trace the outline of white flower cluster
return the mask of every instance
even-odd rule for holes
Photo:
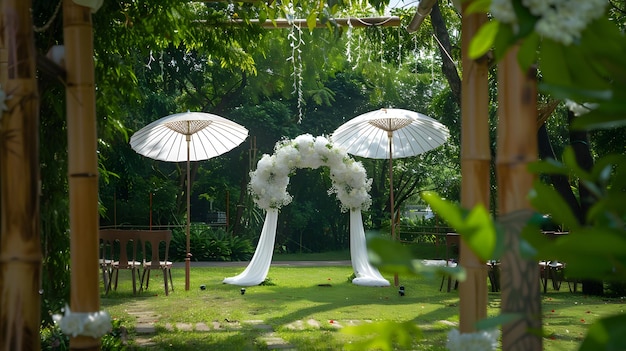
[[[72,312],[67,304],[66,306],[64,315],[56,314],[52,316],[53,320],[61,329],[64,334],[73,336],[74,337],[81,335],[95,338],[99,338],[105,335],[111,331],[112,327],[110,315],[106,311],[102,311],[91,313],[86,313]]]
[[[293,200],[287,189],[290,174],[298,168],[307,168],[316,169],[322,166],[330,167],[330,176],[333,186],[328,190],[329,194],[335,193],[340,201],[342,211],[353,209],[367,209],[371,204],[370,191],[372,180],[367,177],[366,172],[362,164],[350,158],[344,150],[333,146],[328,139],[322,136],[314,137],[309,134],[303,134],[291,140],[285,140],[277,142],[274,155],[263,155],[257,164],[257,169],[250,173],[251,178],[248,191],[253,195],[256,205],[265,210],[272,208],[279,209]]]
[[[503,23],[512,24],[517,24],[517,19],[514,9],[513,1],[518,1],[530,11],[533,15],[538,17],[535,27],[535,31],[539,34],[565,45],[569,45],[579,38],[581,33],[587,26],[591,22],[604,14],[608,3],[606,0],[492,0],[490,10],[495,19]]]
[[[446,344],[446,348],[451,351],[489,351],[496,350],[500,333],[499,329],[495,329],[487,331],[482,331],[474,333],[465,333],[461,334],[458,329],[452,329],[448,334],[448,339]]]

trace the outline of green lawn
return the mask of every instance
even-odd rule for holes
[[[175,291],[166,296],[163,291],[162,277],[153,272],[150,289],[136,296],[132,295],[129,272],[121,272],[119,289],[101,297],[102,307],[110,312],[113,318],[121,319],[130,332],[130,343],[133,350],[135,317],[131,312],[138,308],[152,312],[158,332],[152,341],[156,343],[150,350],[267,350],[259,339],[263,331],[253,327],[253,320],[272,326],[277,335],[301,350],[341,350],[346,345],[363,340],[367,336],[352,336],[342,332],[340,326],[387,321],[412,321],[422,329],[423,339],[416,341],[411,350],[445,350],[446,333],[458,323],[458,291],[439,292],[440,278],[420,278],[400,276],[400,284],[405,286],[406,295],[400,297],[395,287],[382,288],[357,286],[347,282],[352,270],[350,266],[332,267],[272,267],[269,272],[269,285],[247,287],[244,296],[240,292],[240,287],[221,283],[222,279],[240,273],[244,267],[223,267],[191,268],[190,291],[184,291],[185,272],[178,268],[173,270]],[[569,292],[565,283],[560,292],[549,291],[543,295],[544,349],[548,351],[575,350],[582,339],[589,324],[599,317],[622,311],[624,307],[621,300],[593,298]],[[211,326],[214,321],[221,323],[221,329],[208,332],[169,330],[165,328],[168,324],[201,322]],[[500,293],[489,293],[488,315],[493,316],[499,313]],[[385,276],[392,282],[393,276]],[[205,291],[199,288],[205,284]]]

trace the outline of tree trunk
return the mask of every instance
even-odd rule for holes
[[[69,176],[71,277],[70,300],[71,310],[76,312],[91,313],[99,311],[100,307],[99,293],[98,248],[98,183],[94,69],[93,56],[93,38],[91,18],[91,12],[89,8],[77,5],[71,0],[64,0],[63,5],[64,39],[66,54],[67,82],[66,93],[68,137],[68,172]],[[100,350],[100,339],[80,335],[70,339],[70,350]]]
[[[462,57],[463,72],[461,106],[462,121],[461,138],[461,170],[462,174],[461,193],[461,203],[464,208],[472,208],[480,204],[489,209],[490,177],[490,146],[488,101],[489,103],[488,82],[488,67],[486,59],[473,60],[468,57],[469,45],[480,26],[487,21],[487,16],[483,14],[464,14],[462,22]],[[460,254],[460,264],[467,270],[467,279],[459,284],[460,300],[460,332],[465,333],[475,332],[475,323],[487,316],[487,267],[485,262],[481,262],[476,255],[461,241]],[[467,5],[463,5],[464,12]]]
[[[535,177],[527,171],[527,165],[537,159],[537,102],[535,72],[522,72],[516,59],[518,48],[512,47],[498,66],[498,113],[499,121],[497,131],[497,178],[499,194],[498,199],[500,218],[505,230],[505,240],[506,250],[501,262],[502,304],[502,313],[518,313],[522,317],[503,325],[502,349],[509,351],[521,350],[528,351],[542,350],[541,325],[541,303],[539,281],[539,268],[536,261],[522,258],[520,251],[520,237],[522,228],[533,212],[527,197]]]
[[[39,98],[37,92],[36,69],[36,56],[29,1],[17,0],[2,1],[1,19],[2,23],[2,40],[0,44],[0,79],[1,87],[9,98],[5,102],[8,110],[0,112],[0,207],[1,213],[0,252],[0,350],[40,350],[40,307],[41,269],[42,259],[39,230]]]
[[[593,167],[594,162],[589,147],[588,133],[583,130],[572,130],[570,127],[570,142],[575,154],[577,163],[583,170],[590,171]],[[578,185],[579,191],[580,203],[579,212],[576,212],[578,219],[581,224],[585,224],[587,214],[594,202],[593,196],[585,185],[580,181]],[[583,285],[582,290],[584,294],[590,295],[601,296],[604,294],[603,283],[602,281],[588,279],[583,281]],[[568,115],[570,124],[574,118],[573,112],[569,111]]]

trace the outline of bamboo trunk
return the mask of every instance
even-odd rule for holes
[[[71,270],[71,310],[77,312],[96,312],[100,309],[99,292],[98,249],[98,184],[94,70],[91,13],[89,8],[77,5],[71,0],[63,0],[64,40],[66,52],[67,86],[66,90],[68,137],[68,164],[70,196]],[[77,336],[70,339],[70,349],[75,350],[99,350],[101,340],[83,336]]]
[[[36,56],[29,1],[9,0],[1,2],[2,39],[0,43],[0,82],[4,91],[9,97],[6,101],[7,111],[0,110],[0,202],[1,215],[0,250],[0,350],[39,350],[40,305],[41,271],[42,258],[39,231],[39,102],[36,77]]]
[[[520,254],[520,236],[522,227],[532,214],[532,210],[527,198],[535,177],[527,171],[527,165],[537,159],[537,107],[536,74],[533,70],[529,72],[522,72],[516,59],[518,48],[513,47],[498,66],[498,112],[497,159],[498,205],[501,215],[500,220],[504,226],[506,251],[501,262],[502,308],[502,313],[519,313],[523,318],[503,325],[502,349],[509,351],[535,351],[542,350],[541,327],[541,307],[538,263],[533,260],[523,259]]]
[[[488,20],[486,14],[468,14],[464,13],[462,21],[462,62],[463,72],[461,106],[462,113],[461,150],[461,170],[462,174],[461,193],[461,205],[466,208],[472,208],[480,204],[489,209],[490,173],[490,141],[489,137],[488,108],[489,97],[488,90],[488,63],[486,59],[474,60],[468,58],[469,44],[480,26]],[[464,333],[475,332],[475,322],[486,317],[487,313],[487,267],[485,262],[481,262],[476,255],[461,241],[460,252],[460,264],[467,272],[467,279],[459,284],[460,304],[460,331]],[[463,7],[464,12],[468,6],[466,2]]]

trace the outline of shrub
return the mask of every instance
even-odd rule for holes
[[[53,323],[44,325],[40,330],[41,350],[46,351],[61,351],[70,350],[70,337],[62,333],[58,325]],[[101,338],[101,351],[113,351],[126,350],[125,341],[126,341],[127,331],[120,320],[112,320],[113,327],[111,332]]]
[[[192,260],[197,261],[242,261],[249,260],[252,256],[254,252],[254,248],[250,239],[239,236],[234,236],[229,232],[221,228],[213,228],[205,226],[195,225],[190,228],[190,250],[192,254]],[[185,230],[174,231],[172,243],[170,249],[170,253],[173,260],[180,261],[184,260],[186,253],[186,235]]]

